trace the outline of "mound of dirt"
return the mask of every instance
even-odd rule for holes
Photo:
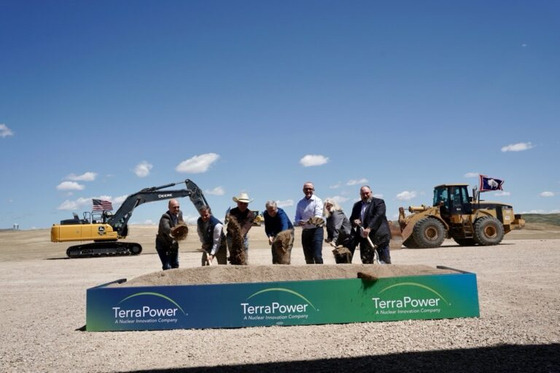
[[[344,264],[342,265],[274,265],[238,266],[212,266],[174,269],[166,271],[155,272],[140,276],[123,283],[113,285],[130,287],[143,286],[162,286],[206,284],[241,283],[314,280],[358,278],[358,273],[366,274],[372,277],[379,278],[454,273],[458,272],[447,269],[441,269],[423,265],[384,265]]]

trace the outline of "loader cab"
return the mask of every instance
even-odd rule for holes
[[[471,214],[472,210],[470,200],[468,193],[468,184],[454,184],[452,185],[442,185],[434,187],[434,195],[433,206],[441,206],[441,212],[442,216]]]

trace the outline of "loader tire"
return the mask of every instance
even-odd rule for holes
[[[440,221],[435,218],[431,217],[427,217],[419,221],[418,221],[414,227],[412,235],[419,248],[433,248],[441,246],[446,236],[445,231],[445,227]]]
[[[482,246],[498,245],[502,240],[504,236],[504,229],[502,224],[499,220],[495,218],[490,216],[486,216],[479,219],[475,222],[474,227],[474,238],[477,243]]]

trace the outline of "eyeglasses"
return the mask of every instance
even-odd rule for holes
[[[304,191],[312,191],[315,189],[313,188],[304,188]]]
[[[181,207],[179,206],[172,206],[173,209],[178,209]]]

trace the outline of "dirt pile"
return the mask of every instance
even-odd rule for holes
[[[233,266],[213,266],[176,269],[151,273],[134,278],[124,283],[114,286],[159,286],[240,283],[315,280],[357,278],[359,273],[366,273],[373,277],[379,278],[456,273],[456,271],[445,269],[440,269],[423,265],[379,265],[346,264],[342,265],[323,265],[319,266],[301,265],[279,265]]]

